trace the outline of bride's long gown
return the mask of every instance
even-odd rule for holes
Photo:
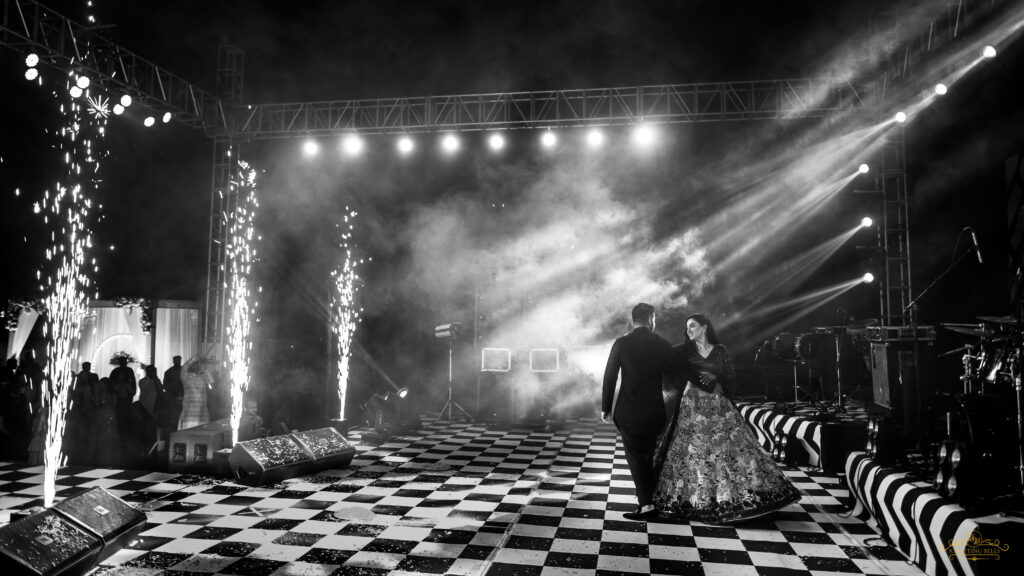
[[[739,412],[722,392],[722,386],[731,384],[734,374],[728,353],[723,346],[717,344],[707,357],[702,357],[691,343],[678,347],[676,352],[692,363],[697,370],[710,372],[718,378],[720,384],[714,392],[707,392],[695,386],[687,386],[680,399],[675,417],[670,423],[656,457],[657,481],[654,497],[654,503],[661,516],[716,524],[740,521],[772,512],[799,500],[800,493],[759,443]]]

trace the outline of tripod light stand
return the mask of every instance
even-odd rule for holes
[[[453,411],[457,410],[463,417],[469,421],[473,421],[473,417],[461,406],[453,400],[453,348],[460,326],[459,322],[441,325],[435,327],[435,337],[446,340],[448,344],[448,397],[446,402],[438,412],[438,419],[444,419],[447,410],[447,420],[453,423]]]

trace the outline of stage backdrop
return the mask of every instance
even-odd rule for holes
[[[108,376],[114,367],[108,361],[117,352],[129,352],[137,361],[131,365],[141,379],[143,365],[154,364],[161,378],[165,370],[171,366],[173,356],[181,355],[183,363],[199,352],[199,303],[192,301],[157,300],[152,311],[151,326],[143,326],[142,309],[135,307],[123,307],[109,301],[94,301],[83,324],[79,344],[79,360],[75,367],[76,371],[80,369],[81,362],[91,362],[95,373],[101,377]]]

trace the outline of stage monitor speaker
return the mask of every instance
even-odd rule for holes
[[[312,469],[317,470],[343,468],[349,465],[356,453],[356,449],[334,428],[324,428],[302,432],[295,433],[291,435],[312,453],[314,458]]]
[[[256,439],[237,443],[233,448],[228,460],[233,474],[238,482],[252,486],[263,485],[319,470],[348,466],[357,451],[332,427],[307,432]]]
[[[0,527],[0,571],[3,575],[66,576],[83,574],[94,567],[103,548],[103,542],[98,535],[50,508],[41,511],[25,518]]]
[[[96,487],[55,504],[52,508],[64,516],[98,535],[104,544],[96,561],[100,562],[133,542],[144,528],[146,521],[146,514],[100,487]]]
[[[821,425],[820,466],[825,473],[838,474],[844,472],[846,460],[852,451],[863,451],[867,440],[867,427],[862,423],[829,423]]]

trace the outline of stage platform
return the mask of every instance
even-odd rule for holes
[[[883,545],[866,522],[847,513],[849,493],[840,478],[790,466],[784,470],[804,494],[802,500],[771,516],[733,527],[663,521],[641,523],[625,521],[621,514],[634,508],[636,500],[620,440],[614,429],[592,418],[564,423],[553,431],[490,428],[472,424],[425,421],[421,429],[378,446],[362,443],[358,429],[348,436],[359,450],[350,466],[255,489],[226,480],[192,475],[83,468],[62,469],[58,482],[59,499],[99,485],[146,511],[148,521],[139,541],[106,560],[96,574],[189,575],[201,574],[406,576],[416,574],[551,576],[610,576],[623,574],[706,575],[922,574],[891,546]],[[0,519],[40,503],[42,469],[18,463],[0,463]]]
[[[863,448],[866,442],[867,413],[861,404],[849,401],[845,405],[846,413],[835,415],[823,421],[819,417],[822,410],[807,403],[791,403],[752,401],[738,401],[736,406],[751,425],[763,447],[770,451],[775,447],[775,433],[780,430],[790,436],[791,441],[796,440],[806,453],[806,461],[810,466],[823,468],[834,473],[841,473],[846,454],[856,448]]]
[[[907,470],[881,466],[861,451],[849,454],[846,465],[846,480],[855,500],[854,516],[863,519],[919,567],[931,576],[1019,573],[1024,562],[1024,522],[1019,518],[984,510],[970,511],[942,497],[933,490],[931,483]]]

